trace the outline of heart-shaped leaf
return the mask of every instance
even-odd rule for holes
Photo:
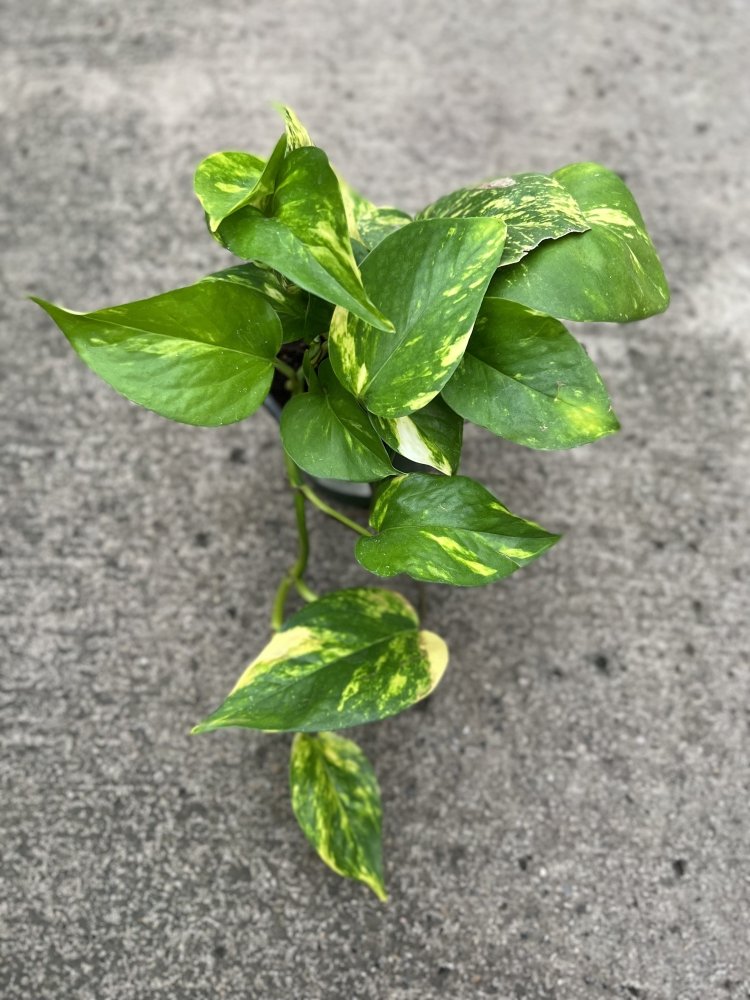
[[[443,398],[461,416],[519,444],[538,449],[564,449],[588,443],[620,429],[606,389],[594,365],[583,348],[558,320],[509,301],[486,297],[462,361],[443,391]]]
[[[387,899],[383,876],[381,840],[381,803],[379,786],[371,765],[357,744],[334,733],[297,733],[292,743],[290,773],[292,807],[301,828],[321,859],[338,874],[365,883],[382,902]]]
[[[428,695],[442,678],[449,654],[442,639],[430,631],[420,631],[417,615],[411,605],[398,593],[374,588],[356,588],[333,592],[308,604],[291,617],[247,669],[222,705],[192,731],[201,733],[232,725],[268,731],[314,731],[346,728],[395,715]]]
[[[287,453],[296,464],[310,474],[319,477],[359,482],[371,482],[391,475],[394,471],[385,449],[368,416],[353,396],[344,389],[336,378],[327,360],[318,369],[318,385],[316,390],[294,397],[283,408],[280,426],[283,445]]]
[[[386,309],[395,326],[395,334],[369,328],[357,317],[340,308],[334,311],[330,333],[329,348],[333,367],[341,381],[373,413],[383,417],[399,417],[425,406],[441,389],[460,361],[490,277],[502,254],[506,225],[497,219],[433,219],[410,223],[387,237],[363,260],[362,275],[368,294],[378,307]]]
[[[498,272],[491,285],[490,295],[513,300],[544,313],[576,321],[600,321],[623,322],[640,319],[663,311],[669,303],[669,292],[662,268],[635,201],[623,182],[616,174],[595,163],[577,163],[558,170],[553,175],[576,199],[591,230],[545,243],[518,264]]]
[[[396,452],[414,462],[432,467],[448,475],[454,474],[459,466],[463,434],[463,419],[438,396],[421,409],[409,415],[390,419],[371,416],[372,423],[385,442]]]
[[[507,236],[500,265],[508,265],[519,260],[544,240],[556,239],[572,232],[581,232],[588,229],[588,224],[574,198],[554,177],[537,173],[524,173],[495,179],[480,185],[461,189],[443,197],[420,212],[416,218],[494,216],[501,218],[507,225]]]
[[[283,341],[287,343],[302,339],[309,341],[328,330],[330,323],[333,307],[328,303],[314,296],[290,282],[274,270],[251,263],[247,263],[219,271],[207,276],[203,281],[224,281],[239,284],[260,294],[269,302],[281,321]]]
[[[277,176],[286,153],[287,143],[286,137],[282,135],[267,162],[247,152],[222,152],[212,154],[200,163],[194,175],[194,190],[205,211],[210,231],[215,234],[222,221],[243,207],[252,205],[261,211],[265,209],[274,190]]]
[[[385,578],[404,572],[418,580],[462,586],[481,586],[507,576],[551,547],[559,538],[534,523],[515,516],[479,483],[465,476],[443,477],[426,474],[411,474],[390,480],[377,496],[371,514],[370,523],[377,533],[373,538],[361,538],[356,545],[356,559],[369,571]]]
[[[217,231],[221,242],[239,257],[268,265],[311,293],[350,310],[364,320],[384,330],[392,330],[392,324],[369,299],[363,287],[349,238],[347,220],[338,181],[324,152],[316,147],[306,146],[297,148],[288,153],[278,169],[273,196],[264,210],[249,206],[236,211],[224,220]]]
[[[265,161],[259,157],[246,152],[236,151],[226,151],[212,154],[201,162],[195,171],[194,180],[194,190],[206,214],[210,229],[214,232],[222,220],[245,203],[248,196],[254,189],[264,169]]]
[[[256,293],[237,284],[203,281],[196,284],[140,301],[87,313],[72,312],[39,299],[33,299],[52,317],[86,365],[128,399],[173,420],[195,425],[214,426],[240,421],[260,407],[272,382],[274,358],[282,342],[281,322],[267,301]]]

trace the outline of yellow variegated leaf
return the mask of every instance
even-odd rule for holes
[[[274,189],[276,176],[286,153],[286,138],[282,135],[267,162],[249,153],[237,152],[221,152],[212,154],[201,162],[196,170],[194,178],[194,190],[205,211],[210,231],[214,234],[223,221],[241,208],[252,205],[261,210],[265,207]]]
[[[572,232],[583,232],[589,227],[575,199],[555,177],[537,173],[523,173],[494,179],[482,184],[461,189],[443,197],[420,212],[416,218],[492,216],[500,218],[505,222],[508,230],[501,265],[513,264],[545,240],[556,239]]]
[[[34,298],[60,328],[84,363],[123,396],[168,418],[193,425],[217,426],[242,420],[260,407],[271,386],[274,360],[282,341],[281,325],[268,300],[247,287],[204,280],[192,285],[142,300],[86,313],[77,313]]]
[[[285,105],[281,104],[276,106],[283,118],[285,123],[287,146],[288,151],[302,147],[315,145],[304,126],[291,108]]]
[[[383,877],[381,841],[381,809],[380,792],[375,774],[369,762],[356,743],[333,733],[304,734],[298,732],[292,744],[290,774],[292,807],[302,830],[323,861],[338,874],[357,880],[368,886],[382,902],[387,899]]]
[[[491,285],[491,294],[559,318],[583,322],[628,322],[662,312],[669,304],[669,289],[660,263],[635,200],[622,180],[611,171],[596,163],[575,163],[556,171],[553,176],[576,200],[590,229],[581,235],[573,234],[545,244],[511,268],[498,272]]]
[[[506,225],[497,219],[433,219],[410,223],[384,239],[362,262],[362,278],[370,299],[392,319],[396,333],[376,330],[341,308],[334,311],[330,332],[329,349],[333,366],[342,383],[373,413],[386,418],[400,417],[423,407],[435,397],[458,365],[469,337],[488,282],[502,254]]]
[[[364,289],[349,238],[346,215],[338,182],[324,152],[316,147],[304,146],[290,151],[279,166],[272,197],[261,210],[254,204],[236,211],[223,221],[218,230],[218,238],[230,250],[241,258],[262,263],[278,271],[290,280],[314,295],[341,306],[383,330],[392,330],[392,324],[372,302]]]
[[[360,538],[355,549],[357,560],[371,572],[386,578],[403,572],[419,580],[463,586],[481,586],[507,576],[551,547],[560,538],[534,523],[514,515],[478,482],[463,476],[443,477],[426,474],[409,474],[389,480],[376,497],[370,520],[377,534],[370,538]]]
[[[432,633],[420,630],[416,612],[400,594],[370,587],[332,592],[309,604],[291,617],[246,670],[222,705],[193,730],[199,733],[233,725],[269,731],[314,731],[348,727],[397,714],[428,695],[441,679],[448,661],[448,650],[442,639]]]
[[[463,434],[463,419],[438,396],[421,409],[409,415],[389,419],[375,416],[371,417],[372,422],[386,444],[399,454],[421,465],[430,466],[447,475],[453,475],[457,470],[459,465]]]
[[[617,431],[619,426],[606,389],[596,368],[584,349],[557,319],[526,308],[514,302],[486,296],[466,352],[459,367],[443,390],[443,397],[450,407],[467,419],[519,444],[538,449],[570,448],[590,442]]]
[[[194,190],[206,213],[210,229],[214,231],[225,217],[245,203],[249,194],[254,188],[264,169],[265,161],[250,153],[235,151],[228,151],[212,154],[201,162],[196,170],[194,178]]]

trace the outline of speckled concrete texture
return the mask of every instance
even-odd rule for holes
[[[522,3],[218,1],[200,6],[168,0],[5,0],[0,4],[1,212],[0,720],[0,996],[5,1000],[208,998],[595,1000],[736,1000],[750,996],[750,684],[747,627],[750,565],[750,260],[747,222],[750,91],[746,79],[750,8],[745,0],[528,0]],[[191,190],[192,169],[202,156],[222,147],[268,151],[279,130],[270,100],[290,102],[348,179],[376,198],[414,209],[459,184],[502,171],[550,169],[574,159],[599,159],[627,176],[662,254],[674,291],[670,313],[631,328],[578,329],[610,386],[623,434],[573,453],[536,454],[469,432],[463,465],[517,510],[567,535],[551,553],[504,584],[473,592],[432,589],[428,622],[451,641],[453,666],[428,706],[360,733],[383,784],[389,905],[328,873],[306,845],[287,804],[287,738],[234,731],[191,739],[188,727],[220,698],[264,639],[273,580],[293,554],[293,523],[272,421],[264,414],[215,432],[172,425],[116,397],[77,361],[59,333],[22,295],[31,291],[79,310],[138,298],[191,281],[226,259],[207,235]],[[314,584],[321,589],[363,581],[338,528],[316,519]]]

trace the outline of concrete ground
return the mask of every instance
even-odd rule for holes
[[[736,1000],[750,996],[750,701],[748,615],[750,469],[747,42],[750,20],[747,0],[630,0],[530,0],[513,3],[220,1],[199,6],[167,0],[2,0],[2,295],[0,556],[0,789],[0,996],[5,1000],[144,998],[421,998]],[[414,209],[457,185],[489,175],[595,158],[625,174],[643,209],[673,285],[670,313],[631,328],[587,327],[582,335],[607,380],[624,428],[620,436],[572,453],[535,453],[469,432],[463,471],[479,476],[515,510],[565,532],[563,544],[506,583],[478,591],[431,590],[429,620],[452,644],[453,666],[429,706],[360,732],[382,782],[389,905],[331,874],[313,855],[291,817],[286,784],[288,738],[235,731],[191,739],[188,728],[221,698],[265,638],[271,590],[293,551],[293,525],[273,423],[264,413],[221,431],[176,426],[123,401],[83,367],[44,315],[21,297],[31,291],[79,310],[134,299],[189,282],[226,259],[208,237],[191,190],[192,169],[203,155],[223,147],[268,151],[279,130],[269,100],[289,101],[347,178],[375,198]],[[364,581],[337,527],[316,520],[314,585],[322,589]]]

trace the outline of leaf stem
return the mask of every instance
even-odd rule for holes
[[[283,374],[287,376],[293,383],[297,383],[298,379],[298,374],[296,369],[279,358],[277,357],[273,359],[273,365]]]
[[[285,608],[290,591],[293,586],[304,600],[310,602],[316,600],[317,596],[303,580],[303,576],[307,567],[310,549],[306,515],[306,501],[310,502],[323,513],[362,536],[370,537],[370,531],[338,511],[320,498],[310,486],[304,482],[300,469],[288,455],[284,453],[288,481],[293,491],[295,514],[298,536],[298,552],[296,560],[286,573],[280,582],[272,605],[271,618],[271,626],[274,631],[281,629],[285,616]],[[300,380],[300,373],[277,357],[274,362],[277,369],[289,378],[291,395],[296,395],[302,391],[303,387]]]
[[[301,492],[302,482],[299,469],[285,453],[285,460],[288,478],[293,490],[295,513],[298,535],[298,555],[294,563],[281,580],[274,599],[271,616],[271,628],[277,632],[283,624],[285,607],[290,589],[294,586],[306,601],[316,600],[316,595],[304,582],[302,578],[307,566],[309,555],[309,539],[306,520],[305,498]]]
[[[332,518],[359,534],[366,537],[370,537],[371,533],[368,529],[347,517],[328,504],[319,497],[309,485],[305,484],[301,484],[298,488],[301,494],[323,513]]]
[[[312,602],[318,599],[318,595],[305,583],[303,579],[299,579],[294,582],[300,596],[307,602]]]

